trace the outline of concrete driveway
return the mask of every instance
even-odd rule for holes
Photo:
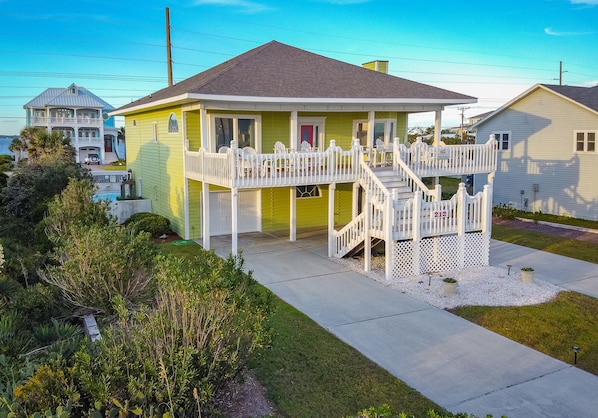
[[[272,234],[252,233],[239,236],[239,244],[248,269],[253,271],[254,278],[287,302],[310,317],[320,325],[394,375],[435,402],[453,412],[466,412],[482,416],[489,414],[499,417],[506,414],[509,418],[593,417],[598,415],[598,377],[512,341],[449,313],[386,287],[327,258],[325,231],[307,231],[299,233],[296,243]],[[494,241],[491,246],[491,265],[535,266],[538,278],[565,287],[598,295],[598,266]],[[218,255],[225,257],[230,253],[231,236],[211,237],[212,245]]]

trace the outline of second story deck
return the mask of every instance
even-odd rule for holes
[[[231,142],[231,147],[222,149],[217,153],[206,152],[202,148],[198,151],[185,151],[185,166],[187,178],[229,188],[262,188],[355,182],[361,177],[360,161],[366,161],[371,167],[384,166],[398,166],[400,160],[409,167],[416,177],[451,176],[490,173],[496,171],[497,155],[496,141],[491,137],[485,144],[459,145],[432,147],[419,141],[408,147],[395,140],[392,146],[365,149],[355,140],[350,150],[343,150],[331,140],[328,149],[321,151],[309,150],[305,151],[283,150],[267,154],[257,154],[253,148],[237,148],[235,141]]]

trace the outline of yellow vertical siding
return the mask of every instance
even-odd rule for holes
[[[126,117],[127,135],[127,167],[131,169],[136,179],[141,179],[143,197],[152,199],[152,211],[166,217],[170,220],[172,229],[180,235],[184,235],[184,183],[183,162],[182,129],[179,127],[179,133],[168,133],[168,121],[171,113],[175,114],[180,124],[182,124],[182,112],[176,106],[155,111],[138,114]],[[157,142],[153,140],[153,122],[157,123],[158,138]],[[134,119],[136,127],[132,125]]]

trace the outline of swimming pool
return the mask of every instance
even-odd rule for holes
[[[121,194],[118,192],[99,192],[94,195],[94,200],[96,201],[103,200],[107,200],[111,202],[116,202],[118,197],[119,198]]]

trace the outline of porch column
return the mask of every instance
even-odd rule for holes
[[[209,142],[208,136],[207,111],[204,105],[201,105],[199,110],[200,114],[200,128],[201,142],[201,146],[204,150],[208,150]]]
[[[290,190],[290,235],[289,239],[292,243],[296,241],[296,191],[295,187],[291,187]]]
[[[298,150],[299,149],[298,142],[298,112],[296,111],[291,111],[290,124],[289,147],[294,150]]]
[[[421,213],[421,208],[422,192],[417,190],[414,194],[413,209],[412,221],[413,239],[412,244],[413,242],[413,274],[417,275],[421,274],[421,259],[420,261],[421,254],[420,250],[421,240],[421,231],[420,227]]]
[[[335,227],[334,222],[334,207],[335,195],[336,183],[331,183],[329,186],[328,212],[328,257],[333,257],[334,237],[334,231]]]
[[[440,146],[441,134],[441,129],[442,131],[441,124],[441,110],[439,110],[435,112],[435,122],[434,137],[434,141],[433,146],[437,147]]]
[[[375,146],[374,137],[375,114],[375,112],[373,111],[369,111],[368,114],[368,133],[367,144],[367,148],[372,148]]]
[[[458,188],[457,195],[457,222],[458,244],[458,268],[463,270],[465,263],[465,219],[467,215],[466,195],[466,191],[464,183],[460,183]]]
[[[358,182],[354,182],[356,183],[353,183],[352,196],[352,218],[354,219],[358,216],[360,211],[359,204],[359,194],[360,186]]]
[[[393,190],[391,198],[387,200],[385,210],[385,217],[384,221],[385,229],[385,278],[388,283],[392,278],[392,274],[393,258],[394,254],[392,250],[393,246],[393,226],[395,218],[394,211],[394,202],[397,200],[398,190]]]
[[[492,189],[489,184],[485,184],[483,190],[483,198],[482,227],[482,232],[490,234],[492,230]]]
[[[186,125],[186,120],[187,112],[183,110],[182,115],[182,124],[183,158],[184,186],[183,191],[184,213],[184,239],[186,240],[190,239],[190,233],[189,204],[189,181],[187,175],[186,160],[188,148],[188,143]]]
[[[190,237],[190,230],[189,207],[189,180],[185,173],[184,183],[183,193],[184,209],[184,239],[189,241]],[[186,173],[185,169],[184,172]]]
[[[232,245],[231,252],[235,257],[238,253],[238,188],[235,187],[231,189],[231,221]]]
[[[441,136],[441,110],[439,110],[435,112],[435,124],[434,137],[434,141],[433,145],[434,147],[438,147],[440,146]],[[439,178],[437,175],[435,178],[435,184],[439,184]]]
[[[203,245],[204,249],[209,250],[210,248],[210,188],[209,183],[203,181],[202,186],[202,231]]]
[[[370,233],[372,220],[371,191],[367,189],[366,193],[365,216],[365,223],[364,230],[365,228],[364,241],[364,271],[368,274],[371,270],[371,237]]]

